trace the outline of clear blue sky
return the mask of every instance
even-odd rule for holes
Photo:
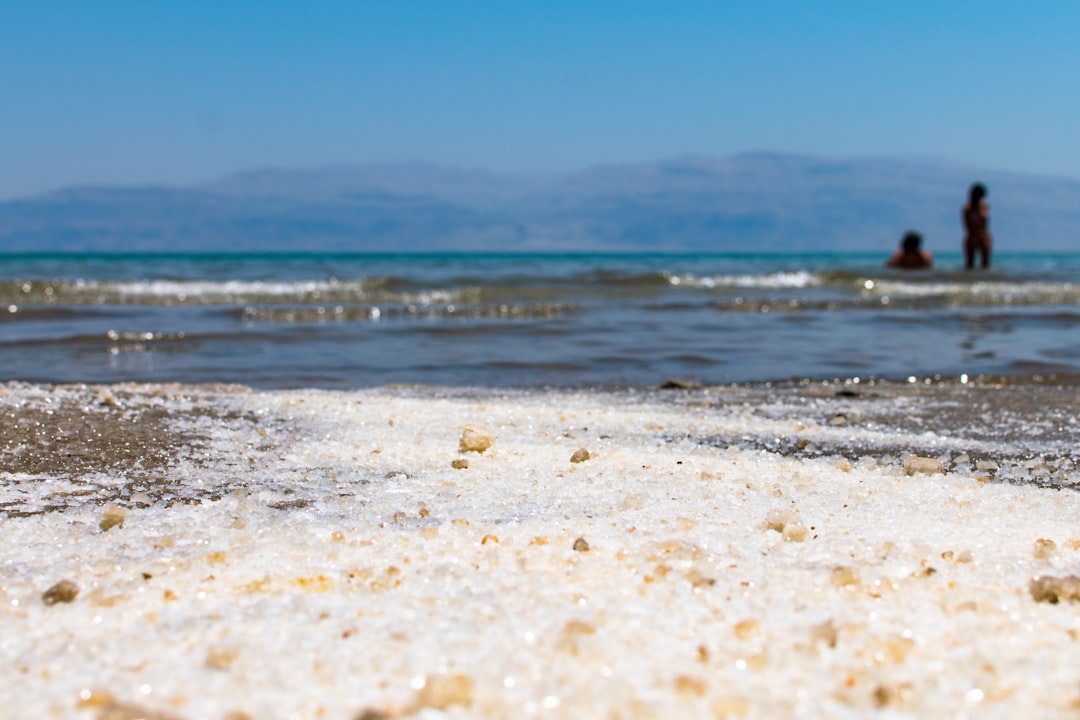
[[[722,156],[755,149],[832,156],[930,156],[983,167],[1080,177],[1080,41],[1080,4],[1071,0],[1033,2],[740,0],[705,2],[606,0],[320,2],[4,0],[0,5],[0,199],[83,183],[199,182],[245,168],[416,159],[497,170],[572,170],[599,163],[635,163],[688,153]]]

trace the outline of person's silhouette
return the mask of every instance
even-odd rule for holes
[[[889,259],[886,263],[886,267],[905,269],[931,269],[933,261],[931,254],[921,249],[922,237],[918,232],[908,231],[901,240],[900,247]]]
[[[980,183],[975,183],[970,188],[968,202],[963,206],[962,217],[965,234],[963,247],[965,259],[965,268],[970,269],[974,268],[976,254],[980,255],[982,268],[989,268],[990,261],[992,237],[989,231],[989,206],[985,199],[988,193],[984,185]]]

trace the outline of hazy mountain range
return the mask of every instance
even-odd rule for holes
[[[756,153],[723,158],[683,157],[647,164],[597,167],[564,175],[515,175],[414,163],[255,170],[192,186],[76,187],[30,198],[0,202],[0,252],[71,251],[125,252],[382,251],[785,251],[890,250],[909,227],[922,231],[931,251],[958,251],[960,243],[959,211],[971,181],[980,180],[990,188],[993,233],[999,250],[1080,250],[1080,180],[970,168],[936,161],[901,159],[840,159]]]

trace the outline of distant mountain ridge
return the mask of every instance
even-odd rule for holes
[[[987,183],[993,210],[992,228],[1001,249],[1065,251],[1080,249],[1080,181],[972,168],[932,161],[872,158],[839,159],[751,152],[724,158],[685,156],[647,164],[596,167],[569,174],[507,174],[418,163],[331,166],[311,169],[265,169],[237,173],[200,186],[74,187],[28,199],[0,202],[0,252],[151,252],[586,251],[849,251],[890,249],[909,227],[922,231],[931,250],[956,250],[960,243],[959,210],[971,181]]]

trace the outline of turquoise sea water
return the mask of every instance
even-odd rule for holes
[[[798,379],[999,376],[1020,379],[1053,375],[1071,381],[1080,375],[1080,254],[999,254],[991,271],[963,271],[959,256],[940,255],[932,272],[884,270],[882,255],[850,254],[751,255],[530,254],[310,255],[0,255],[0,380],[100,382],[140,381],[233,382],[260,387],[360,387],[402,383],[464,387],[649,386],[675,377],[710,384]]]

